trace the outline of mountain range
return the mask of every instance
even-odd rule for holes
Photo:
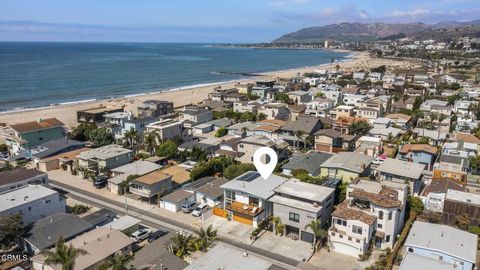
[[[391,23],[343,23],[312,27],[305,28],[291,33],[286,34],[275,40],[271,43],[298,43],[321,42],[325,40],[335,40],[344,42],[361,41],[369,41],[381,39],[386,39],[390,37],[409,36],[415,37],[420,36],[424,38],[445,39],[451,38],[460,35],[475,35],[480,36],[480,20],[476,20],[466,22],[446,21],[435,24],[428,24],[420,22],[395,24]]]

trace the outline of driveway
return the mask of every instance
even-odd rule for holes
[[[217,233],[219,237],[233,238],[238,241],[247,244],[251,244],[250,235],[253,229],[252,227],[235,221],[229,221],[228,219],[213,215],[211,215],[204,223],[204,227],[211,225],[216,229],[217,229]]]
[[[312,251],[312,247],[311,243],[299,240],[293,240],[287,237],[276,235],[270,231],[263,231],[260,236],[253,244],[253,246],[270,251],[277,254],[299,261],[306,261],[310,258]]]

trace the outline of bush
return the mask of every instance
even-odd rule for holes
[[[83,213],[87,212],[90,208],[91,207],[84,205],[80,204],[76,204],[70,208],[70,212],[75,215],[83,214]]]
[[[0,152],[4,152],[8,151],[8,148],[6,144],[0,144]]]
[[[224,177],[228,179],[233,179],[249,171],[255,171],[256,169],[254,165],[252,164],[247,164],[241,163],[239,164],[232,164],[227,167],[224,171]]]
[[[215,134],[215,137],[222,137],[226,135],[227,133],[227,129],[223,127],[222,127],[218,129]]]
[[[156,154],[157,156],[166,157],[170,159],[175,157],[178,153],[178,148],[176,143],[170,140],[168,140],[160,144],[156,150]]]

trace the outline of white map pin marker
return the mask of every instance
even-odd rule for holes
[[[278,159],[277,153],[271,148],[267,147],[260,147],[254,154],[253,161],[256,168],[262,177],[262,178],[267,179],[272,173],[277,165]],[[269,162],[266,164],[261,160],[264,155],[268,156]],[[264,160],[267,161],[266,157]]]

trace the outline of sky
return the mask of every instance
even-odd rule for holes
[[[415,22],[434,23],[453,20],[464,21],[480,19],[480,0],[432,0],[428,1],[416,0],[385,0],[381,1],[365,0],[350,1],[344,0],[172,0],[0,0],[0,41],[44,41],[119,42],[184,42],[231,43],[268,42],[286,33],[312,26],[319,26],[344,22],[373,22],[402,23]]]

